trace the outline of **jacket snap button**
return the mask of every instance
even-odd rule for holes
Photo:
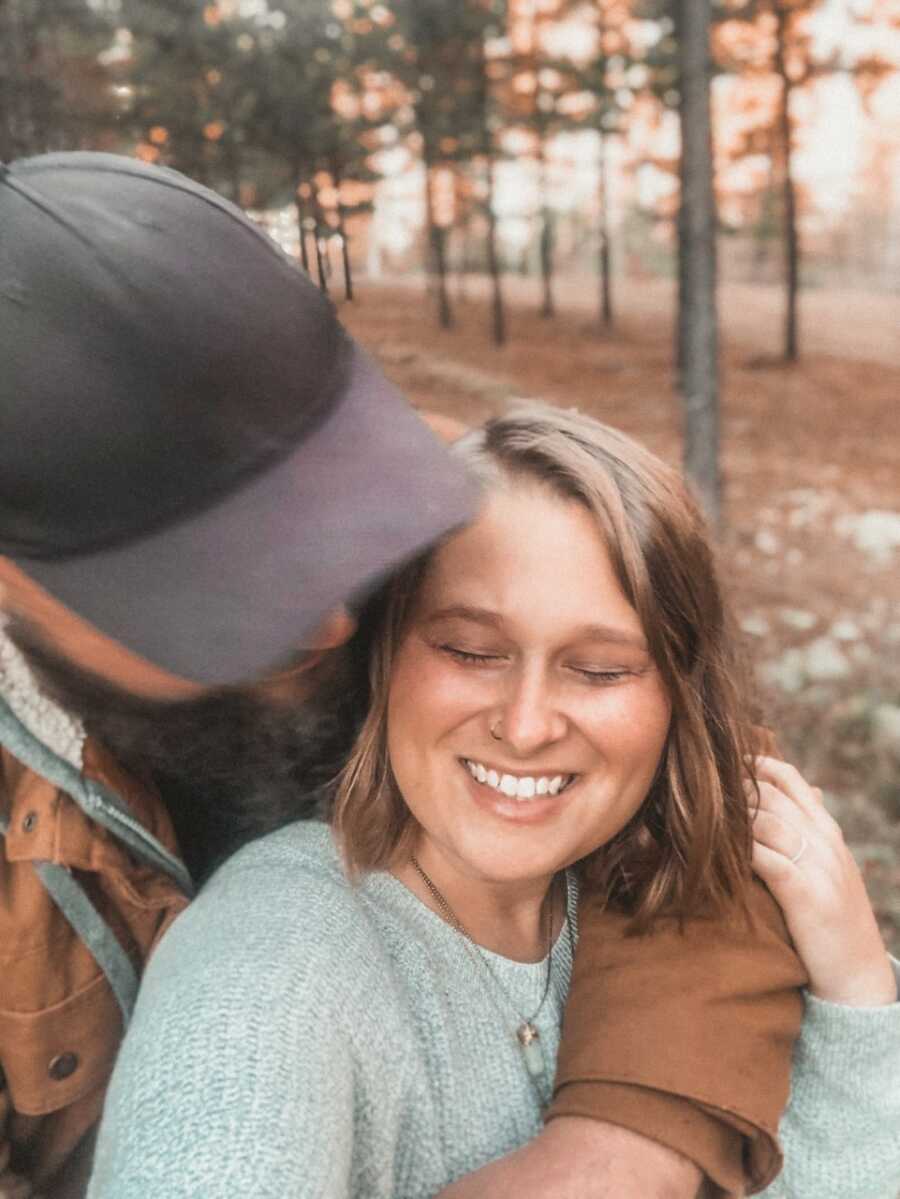
[[[65,1052],[53,1058],[49,1065],[48,1072],[51,1078],[56,1081],[62,1081],[70,1077],[75,1071],[79,1064],[79,1057],[73,1052]]]
[[[33,831],[37,825],[38,821],[38,813],[34,811],[29,811],[22,821],[22,829],[25,833],[29,833]]]

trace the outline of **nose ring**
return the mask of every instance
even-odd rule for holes
[[[492,738],[497,741],[502,741],[502,735],[497,730],[501,722],[499,717],[493,724],[489,726],[489,731]]]

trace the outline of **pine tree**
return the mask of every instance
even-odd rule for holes
[[[778,80],[778,95],[768,130],[769,148],[780,193],[785,292],[783,355],[787,361],[796,361],[799,356],[799,293],[801,281],[801,243],[799,229],[799,195],[794,169],[795,133],[793,111],[794,94],[808,84],[828,66],[816,61],[808,19],[821,5],[821,0],[733,0],[721,5],[720,16],[724,27],[729,22],[742,22],[756,35],[744,57],[724,59],[723,66],[748,73],[772,73]]]
[[[308,236],[312,236],[319,285],[328,291],[325,245],[330,234],[321,195],[324,173],[332,168],[339,174],[336,125],[339,119],[333,104],[333,89],[342,72],[349,69],[352,36],[326,3],[311,4],[292,0],[282,6],[284,22],[276,37],[260,85],[259,139],[283,170],[286,190],[293,199],[297,214],[299,245],[304,268],[309,269]]]
[[[0,160],[56,149],[91,148],[112,141],[117,112],[109,87],[109,80],[97,56],[111,38],[111,21],[99,3],[89,7],[85,0],[4,0],[0,5]]]
[[[429,272],[437,298],[440,324],[447,328],[454,322],[448,287],[448,242],[450,227],[437,210],[435,181],[439,172],[475,171],[481,173],[484,191],[482,208],[486,224],[486,259],[492,283],[492,336],[499,345],[506,335],[494,196],[498,117],[495,94],[495,75],[506,72],[507,65],[488,56],[487,42],[502,32],[506,5],[499,0],[461,0],[451,5],[442,0],[400,0],[392,6],[397,16],[398,38],[391,67],[410,99],[425,173],[425,206],[429,254]]]
[[[718,337],[716,302],[716,213],[713,180],[710,86],[711,65],[710,44],[711,13],[709,0],[679,0],[676,28],[680,68],[681,188],[679,223],[680,258],[683,266],[679,319],[682,354],[680,382],[684,403],[684,455],[686,472],[696,486],[711,521],[719,523],[721,508],[721,488],[719,468]]]
[[[728,22],[740,22],[756,35],[743,55],[719,54],[723,67],[748,74],[771,73],[778,79],[777,100],[766,128],[748,133],[747,145],[752,150],[757,148],[760,134],[767,138],[780,197],[780,220],[784,267],[785,297],[782,353],[785,360],[793,363],[800,355],[799,299],[802,283],[802,243],[800,221],[802,195],[794,168],[796,133],[794,111],[796,94],[823,77],[840,71],[851,74],[865,94],[893,68],[891,63],[876,53],[856,61],[846,61],[841,50],[835,50],[823,57],[817,54],[809,21],[824,6],[821,0],[722,0],[720,15],[724,29]],[[892,19],[887,8],[875,2],[867,15],[854,11],[853,19],[861,23],[886,24]]]
[[[121,75],[133,97],[127,116],[140,158],[166,163],[242,202],[242,184],[247,176],[246,153],[252,145],[258,107],[255,84],[261,73],[260,60],[267,32],[259,18],[243,18],[224,0],[124,0],[121,18],[133,36],[132,56]]]
[[[439,323],[444,328],[452,327],[454,320],[448,286],[447,244],[449,231],[438,210],[436,191],[436,172],[458,159],[459,137],[456,90],[460,62],[467,52],[469,32],[464,4],[448,5],[441,0],[405,0],[395,6],[400,38],[391,67],[406,89],[413,109],[415,129],[419,138],[424,175],[424,201],[428,255],[427,269],[437,301]]]
[[[614,322],[614,310],[611,255],[610,206],[608,158],[610,139],[619,135],[625,125],[625,115],[615,89],[610,82],[610,59],[614,57],[634,62],[634,54],[628,40],[627,30],[632,14],[630,5],[622,0],[597,0],[586,9],[583,0],[569,0],[562,12],[575,11],[590,20],[595,44],[593,53],[578,65],[570,66],[567,87],[569,94],[583,93],[588,100],[584,110],[569,118],[569,127],[586,127],[595,131],[597,147],[596,256],[598,286],[598,324],[601,329],[610,329]]]
[[[488,268],[491,284],[491,333],[495,346],[503,345],[507,338],[507,324],[502,282],[503,273],[498,244],[498,224],[495,199],[496,167],[498,155],[497,132],[503,121],[496,109],[495,86],[508,77],[508,64],[499,59],[490,60],[486,43],[489,36],[497,31],[494,20],[503,14],[502,6],[490,0],[465,0],[470,5],[476,24],[476,35],[471,43],[470,54],[473,65],[472,110],[474,114],[474,144],[477,155],[483,164],[485,181],[484,211],[487,225],[486,247]]]

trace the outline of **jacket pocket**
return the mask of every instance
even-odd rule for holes
[[[45,1115],[65,1107],[104,1083],[109,1076],[122,1036],[121,1013],[104,975],[100,974],[84,987],[60,1003],[36,1012],[0,1011],[0,1060],[13,1109],[24,1115]]]

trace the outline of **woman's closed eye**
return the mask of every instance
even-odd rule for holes
[[[636,676],[640,672],[632,668],[621,667],[607,668],[572,666],[568,667],[591,685],[601,686],[615,684]]]
[[[439,651],[459,662],[474,665],[493,665],[506,660],[506,655],[498,652],[494,652],[471,650],[447,643],[442,643],[435,646]]]
[[[564,668],[592,686],[611,686],[637,676],[644,670],[629,666],[602,667],[571,664]],[[435,645],[436,649],[459,663],[476,667],[493,667],[508,661],[509,655],[499,650],[475,649],[447,642],[442,642]]]

